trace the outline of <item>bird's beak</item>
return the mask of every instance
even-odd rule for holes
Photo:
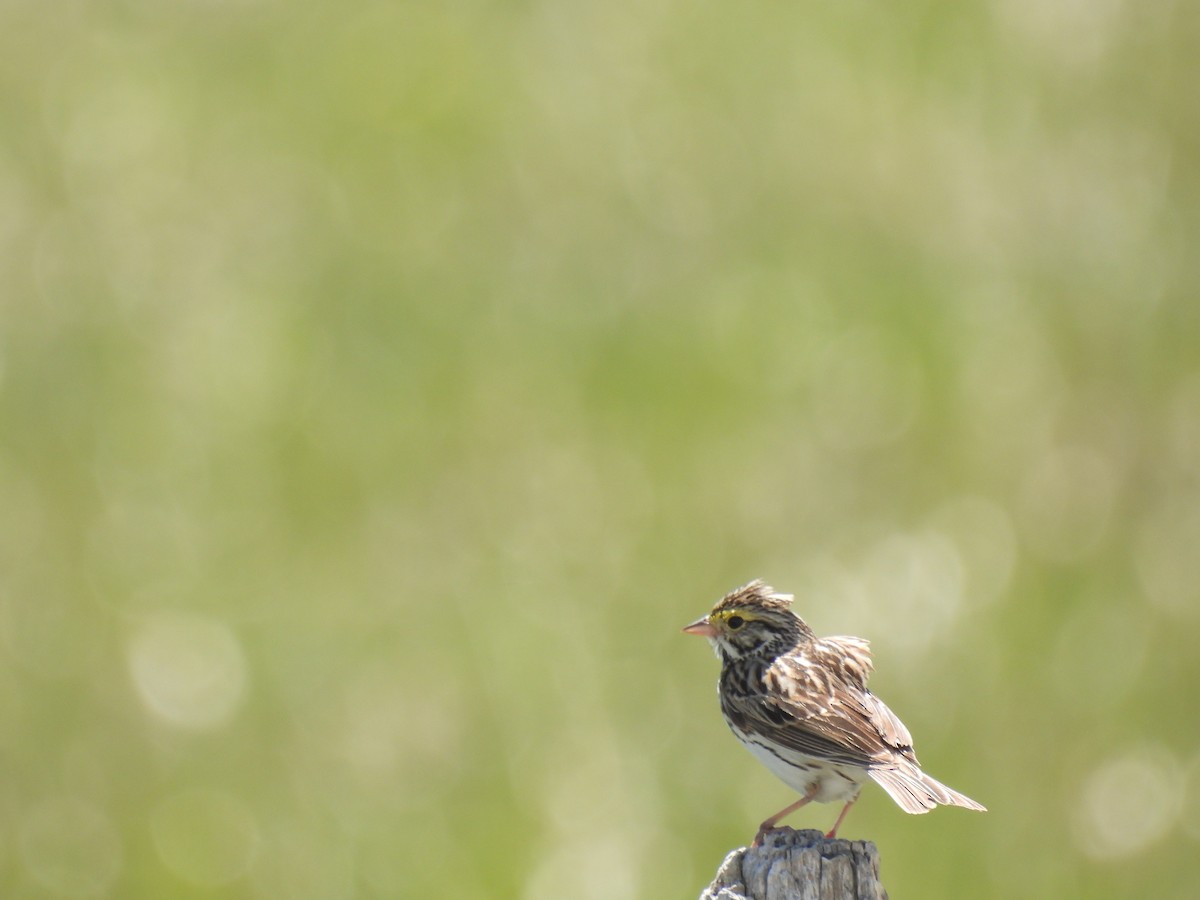
[[[706,617],[698,620],[682,629],[684,633],[710,638],[716,636],[716,630]]]

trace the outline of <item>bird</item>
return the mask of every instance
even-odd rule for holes
[[[761,823],[753,843],[758,847],[780,820],[810,802],[845,804],[826,837],[833,840],[868,779],[880,785],[905,812],[921,815],[942,804],[985,812],[986,807],[922,772],[908,728],[866,685],[873,666],[868,640],[847,636],[817,637],[808,624],[792,610],[793,596],[780,593],[759,578],[726,594],[707,615],[682,629],[685,633],[708,638],[722,664],[717,690],[723,715],[733,733],[765,767],[802,797]]]

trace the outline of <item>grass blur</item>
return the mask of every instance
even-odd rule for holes
[[[874,641],[877,690],[911,727],[927,771],[991,808],[908,817],[869,787],[842,834],[877,841],[892,897],[1191,897],[1200,831],[1200,656],[1200,111],[1195,98],[1200,21],[1184,4],[999,0],[989,3],[409,3],[252,0],[0,3],[0,593],[0,895],[7,897],[258,897],[689,898],[790,794],[728,735],[715,703],[716,660],[681,629],[728,590],[758,575],[789,592],[819,633],[856,633]],[[791,824],[829,828],[836,808],[801,811]]]

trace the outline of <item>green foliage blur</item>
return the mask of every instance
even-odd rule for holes
[[[869,786],[842,834],[877,842],[892,897],[1194,897],[1200,832],[1200,126],[1200,19],[1187,4],[1018,0],[983,2],[351,2],[259,0],[0,1],[0,897],[92,898],[693,898],[762,819],[794,798],[727,733],[715,703],[717,664],[705,643],[678,633],[725,592],[757,576],[790,593],[815,629],[873,640],[876,691],[907,721],[927,771],[991,808],[909,817]],[[838,810],[814,806],[789,822],[828,829]]]

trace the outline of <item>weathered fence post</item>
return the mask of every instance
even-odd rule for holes
[[[741,848],[730,853],[720,867],[714,880],[701,895],[700,900],[887,900],[887,894],[879,880],[879,860],[877,848],[872,842],[825,838],[821,831],[784,828],[769,833],[760,847]]]

